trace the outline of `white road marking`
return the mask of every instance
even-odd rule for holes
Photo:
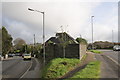
[[[119,66],[120,66],[120,64],[116,61],[110,57],[109,56],[105,56],[108,57],[110,59]]]
[[[30,66],[25,73],[21,76],[19,80],[24,77],[32,66],[32,59],[31,61],[31,65]]]

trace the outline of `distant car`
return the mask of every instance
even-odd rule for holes
[[[120,46],[119,45],[115,45],[113,48],[114,51],[120,51]]]
[[[12,57],[16,55],[14,54],[8,54],[8,57]]]
[[[22,56],[22,54],[20,53],[16,53],[15,56]]]
[[[31,54],[23,54],[23,59],[26,60],[31,60]]]

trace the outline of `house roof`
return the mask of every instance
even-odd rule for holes
[[[71,39],[74,43],[78,43],[77,42],[75,39],[65,32],[61,33],[56,33],[56,36],[68,35],[66,36],[70,38],[68,39]]]
[[[50,41],[54,42],[55,43],[60,43],[60,42],[56,37],[52,37],[46,41],[46,43]]]
[[[56,37],[52,37],[46,41],[46,43],[50,41],[52,41],[54,43],[59,43],[63,42],[59,39],[63,37],[64,39],[66,35],[67,39],[68,37],[70,41],[71,39],[74,43],[78,43],[75,41],[75,39],[65,32],[63,33],[56,33]]]

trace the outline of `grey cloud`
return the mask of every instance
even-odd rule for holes
[[[15,2],[7,2],[3,3],[2,8],[3,17],[2,22],[3,20],[3,26],[6,26],[10,33],[14,38],[20,37],[24,39],[29,43],[32,43],[33,41],[33,34],[36,34],[37,42],[42,42],[42,14],[35,12],[31,12],[27,10],[29,7],[35,9],[43,11],[45,11],[45,26],[46,40],[50,37],[55,35],[55,32],[59,32],[61,31],[60,26],[63,25],[64,29],[68,24],[67,30],[65,31],[69,31],[69,34],[75,38],[79,36],[80,34],[90,42],[91,40],[91,27],[90,23],[88,19],[91,15],[95,7],[96,8],[100,4],[102,3],[86,3],[70,2],[66,2],[62,1],[56,2],[53,1],[49,2],[50,1],[46,2],[43,1],[35,3],[33,2],[23,2],[19,3]],[[109,38],[107,36],[106,38],[102,37],[101,38],[101,39],[105,40],[109,40]],[[100,31],[99,33],[95,34],[96,36],[102,36],[101,35]],[[95,39],[95,40],[99,40],[99,38],[97,37]],[[106,30],[103,30],[103,32],[106,32]],[[100,28],[96,29],[99,30],[99,29]],[[111,35],[106,35],[109,36]]]

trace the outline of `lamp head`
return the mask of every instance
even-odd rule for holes
[[[33,11],[35,11],[33,9],[29,8],[28,9],[28,10]]]

